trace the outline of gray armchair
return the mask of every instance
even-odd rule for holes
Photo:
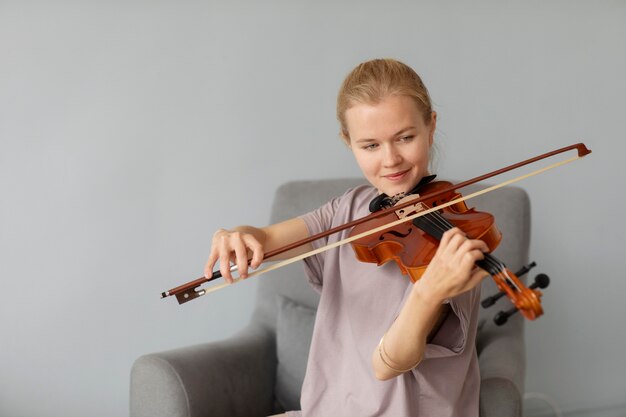
[[[266,416],[299,407],[299,396],[304,374],[318,296],[305,279],[301,265],[296,264],[278,270],[259,279],[256,307],[248,326],[231,339],[142,356],[135,361],[131,372],[130,395],[130,417]],[[497,311],[510,308],[509,301],[504,297],[490,309],[481,309],[477,345],[481,374],[480,413],[482,417],[521,417],[525,370],[525,354],[522,317],[515,315],[502,327],[495,326],[492,319]],[[530,206],[527,194],[520,188],[507,187],[469,201],[468,205],[494,214],[504,237],[495,254],[514,271],[527,262],[530,230]],[[363,181],[354,179],[291,182],[280,187],[276,192],[271,219],[272,223],[291,218],[315,208]],[[494,281],[486,278],[482,285],[483,297],[497,292]],[[473,190],[470,186],[462,192],[468,194]]]

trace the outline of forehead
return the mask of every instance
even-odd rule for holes
[[[392,135],[402,129],[410,127],[414,127],[418,128],[424,125],[422,114],[414,100],[410,97],[406,96],[390,96],[377,103],[356,103],[346,111],[346,122],[351,137],[355,139],[364,138],[381,138],[388,135]]]

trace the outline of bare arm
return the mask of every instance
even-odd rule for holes
[[[285,245],[309,236],[308,230],[303,220],[299,218],[295,218],[262,228],[250,226],[238,226],[231,230],[219,229],[213,236],[212,245],[209,257],[205,266],[205,276],[210,276],[216,263],[219,259],[221,274],[228,282],[232,282],[233,278],[229,269],[231,261],[236,263],[241,277],[245,278],[248,274],[248,260],[251,256],[250,266],[254,269],[259,267],[263,259],[264,254]],[[276,256],[270,260],[286,259],[312,250],[312,246],[308,244]]]
[[[435,256],[422,277],[414,285],[400,313],[385,335],[382,341],[372,354],[372,364],[376,377],[381,380],[390,379],[417,366],[422,359],[429,334],[440,325],[444,312],[443,301],[469,290],[479,284],[487,273],[475,267],[475,262],[483,258],[483,252],[488,250],[483,241],[467,239],[458,228],[445,233]]]

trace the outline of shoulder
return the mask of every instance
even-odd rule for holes
[[[368,184],[363,184],[358,186],[352,187],[346,190],[342,197],[348,197],[357,199],[375,197],[378,193],[376,189],[372,186]]]
[[[314,211],[324,211],[339,215],[348,213],[365,215],[369,213],[369,205],[372,199],[376,197],[378,194],[377,190],[371,185],[364,184],[349,188],[342,194],[335,197]]]
[[[320,232],[355,219],[363,217],[369,214],[369,203],[377,194],[377,190],[373,187],[369,185],[361,185],[347,189],[343,194],[332,199],[318,208],[300,216],[305,222],[309,230],[309,234],[316,234]]]
[[[369,205],[372,199],[373,199],[378,195],[378,191],[371,185],[360,185],[349,189],[341,196],[337,198],[336,205],[338,213],[339,212],[349,213],[351,218],[363,217],[369,213]]]

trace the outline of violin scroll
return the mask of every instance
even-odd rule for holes
[[[500,298],[506,294],[514,306],[514,307],[508,310],[498,312],[494,317],[495,324],[499,326],[507,322],[509,317],[519,312],[526,318],[530,320],[534,320],[543,314],[543,310],[540,300],[542,293],[539,289],[543,289],[549,286],[550,280],[548,276],[542,273],[537,275],[533,284],[527,287],[518,279],[523,276],[537,264],[534,262],[525,266],[514,274],[506,268],[502,273],[493,275],[493,279],[500,290],[501,291],[482,300],[481,304],[483,308],[487,308],[493,305]]]

